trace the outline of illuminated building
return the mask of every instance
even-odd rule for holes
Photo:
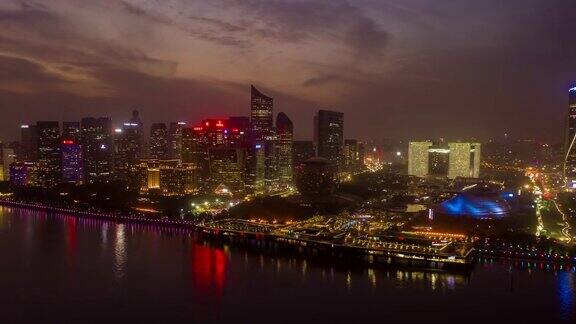
[[[572,188],[576,188],[576,87],[569,88],[569,109],[565,127],[564,146],[564,176],[567,186]]]
[[[0,143],[0,181],[6,181],[10,180],[10,165],[16,162],[16,157],[14,149],[4,144]]]
[[[408,153],[408,174],[411,175],[421,177],[433,176],[438,177],[446,177],[453,179],[460,177],[469,178],[479,178],[481,147],[480,143],[467,143],[453,142],[446,145],[442,144],[435,144],[428,141],[426,142],[410,142]]]
[[[36,161],[37,157],[38,149],[38,134],[37,130],[36,125],[29,125],[25,124],[20,126],[21,132],[20,150],[18,153],[18,161],[24,162],[29,161]]]
[[[150,143],[149,147],[150,153],[150,157],[154,159],[168,159],[168,132],[167,127],[165,123],[155,123],[151,125],[150,136]]]
[[[230,146],[247,148],[249,147],[250,117],[239,116],[229,117],[228,122],[229,136],[228,140]]]
[[[111,120],[107,117],[95,118],[90,117],[81,119],[81,142],[84,162],[83,164],[85,176],[84,178],[88,183],[107,182],[111,180],[113,164],[112,165],[113,151],[113,144]]]
[[[186,126],[186,122],[171,122],[169,126],[168,133],[168,159],[182,159],[182,131]]]
[[[343,171],[349,174],[353,174],[361,171],[363,162],[363,158],[361,158],[361,145],[358,140],[352,139],[347,139],[344,141],[343,154]]]
[[[293,145],[293,124],[292,122],[285,113],[282,112],[277,115],[276,122],[276,131],[278,138],[276,147],[277,151],[277,159],[279,180],[279,184],[284,187],[292,185],[293,179],[293,158],[292,153]]]
[[[429,164],[428,171],[430,176],[442,177],[446,177],[449,173],[450,159],[450,150],[448,146],[442,143],[429,148]]]
[[[251,116],[250,120],[251,130],[251,138],[249,166],[249,180],[252,184],[254,190],[258,193],[262,193],[265,191],[272,191],[277,184],[278,178],[275,149],[275,144],[277,139],[274,128],[273,121],[273,98],[267,96],[262,93],[253,86],[251,86]]]
[[[197,169],[193,164],[187,163],[179,163],[176,165],[163,165],[161,162],[160,169],[160,188],[163,195],[177,195],[194,194],[199,192],[199,188],[197,178]]]
[[[413,176],[424,177],[428,175],[429,167],[429,154],[428,150],[432,145],[432,143],[428,141],[424,142],[410,142],[408,150],[408,174]]]
[[[80,144],[81,138],[81,132],[80,123],[78,122],[63,122],[62,133],[62,139],[65,140],[70,140]]]
[[[137,111],[133,111],[132,117],[130,121],[123,124],[121,131],[115,131],[114,136],[114,177],[117,179],[128,183],[128,187],[133,188],[138,188],[139,184],[135,181],[131,181],[134,179],[134,174],[138,172],[137,167],[140,161],[142,149],[142,125]]]
[[[317,150],[317,156],[325,158],[332,162],[338,171],[341,172],[343,168],[344,123],[343,113],[339,112],[324,110],[319,110],[314,118],[315,124],[315,139]]]
[[[313,141],[306,141],[302,140],[300,141],[293,141],[293,167],[295,168],[297,167],[309,159],[315,156],[315,152],[316,150]]]
[[[479,143],[448,143],[449,149],[449,161],[448,178],[453,179],[460,177],[479,178],[480,159],[481,149]]]
[[[273,132],[273,98],[266,96],[253,86],[251,86],[251,118],[250,120],[252,132],[256,140],[260,140],[269,135]]]
[[[209,190],[215,190],[218,186],[223,186],[229,189],[234,194],[242,193],[244,191],[245,179],[245,155],[245,150],[241,148],[233,148],[222,145],[220,146],[211,148],[209,152],[210,180],[211,185]]]
[[[171,160],[141,160],[139,167],[143,176],[140,181],[141,185],[140,190],[144,192],[156,190],[161,194],[166,196],[181,195],[197,193],[199,190],[197,180],[197,169],[192,163],[183,163],[176,158]]]
[[[62,155],[62,181],[70,183],[82,183],[84,174],[83,166],[82,149],[81,145],[74,140],[63,137],[61,149]]]
[[[61,181],[61,175],[60,128],[59,123],[55,121],[40,121],[36,124],[38,135],[38,154],[37,167],[38,177],[36,185],[40,187],[49,188],[57,186]]]
[[[37,177],[36,167],[34,162],[15,162],[10,165],[9,169],[10,179],[10,183],[15,186],[36,186],[36,175]]]

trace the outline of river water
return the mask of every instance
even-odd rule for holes
[[[204,241],[187,231],[117,223],[0,206],[0,311],[2,322],[46,322],[50,323],[115,321],[166,322],[304,323],[313,322],[330,323],[371,321],[388,322],[399,320],[407,322],[509,322],[576,322],[576,267],[506,261],[481,260],[470,273],[452,273],[346,264],[339,261],[319,261],[296,255],[277,255],[261,249],[233,246]]]

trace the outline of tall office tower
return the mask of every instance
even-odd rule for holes
[[[251,86],[251,118],[250,120],[252,133],[256,141],[257,140],[261,140],[270,135],[273,131],[273,98],[267,96],[263,94],[253,86]]]
[[[234,194],[242,193],[244,190],[244,174],[245,170],[244,163],[245,160],[244,155],[245,149],[228,147],[225,145],[221,145],[219,146],[210,148],[209,152],[210,184],[210,190],[220,190],[218,191]]]
[[[38,134],[36,125],[29,125],[25,124],[20,126],[21,130],[21,135],[20,152],[17,153],[19,162],[24,162],[28,161],[32,162],[37,160],[38,146]]]
[[[290,186],[293,182],[293,158],[292,154],[293,146],[293,123],[285,113],[281,112],[277,116],[276,120],[277,146],[276,144],[279,181],[281,186]]]
[[[150,157],[154,159],[168,159],[168,132],[167,127],[165,123],[155,123],[151,125],[150,138]]]
[[[62,178],[63,182],[79,184],[83,182],[84,172],[83,166],[82,147],[78,141],[79,140],[69,139],[70,135],[66,136],[68,137],[63,137],[61,149],[62,156],[61,160],[62,164]]]
[[[306,141],[300,140],[302,141],[293,141],[293,169],[299,166],[309,159],[315,156],[316,149],[313,141]]]
[[[576,188],[576,87],[569,88],[569,109],[565,127],[564,150],[564,177],[566,181],[566,185],[571,188]]]
[[[16,158],[15,151],[12,147],[10,147],[6,144],[0,142],[0,181],[10,181],[10,165],[16,162]]]
[[[81,140],[81,132],[80,123],[78,122],[63,122],[62,133],[62,139],[65,140],[69,140],[73,141],[77,144],[80,144]]]
[[[113,144],[111,119],[107,117],[95,118],[88,117],[81,120],[81,140],[85,181],[89,183],[106,182],[111,180],[113,168]]]
[[[186,126],[186,122],[171,122],[169,126],[168,135],[168,159],[182,159],[182,131]]]
[[[358,140],[354,139],[347,139],[344,141],[343,154],[343,170],[349,174],[353,174],[359,172],[361,169],[360,151],[359,144]]]
[[[315,117],[315,137],[317,148],[317,155],[327,159],[336,166],[339,173],[343,168],[343,162],[344,124],[343,113],[339,112],[324,110],[319,110]]]
[[[257,193],[262,193],[265,191],[273,191],[278,179],[275,150],[276,136],[273,123],[273,98],[267,96],[262,93],[253,86],[251,86],[251,117],[250,121],[251,127],[251,141],[250,154],[249,180]],[[261,182],[256,185],[257,180]]]
[[[114,136],[114,178],[126,182],[130,188],[135,189],[139,188],[139,182],[135,180],[136,178],[135,174],[138,172],[138,166],[140,161],[142,149],[142,137],[143,125],[139,118],[138,112],[134,110],[130,121],[124,123],[120,131],[115,131]]]
[[[424,177],[428,175],[429,171],[429,154],[428,149],[432,146],[432,142],[427,141],[425,142],[410,142],[408,150],[408,174],[413,176]]]
[[[479,143],[449,143],[449,161],[448,178],[453,179],[457,177],[470,177],[475,178],[479,177],[480,158],[481,150]]]
[[[59,122],[55,121],[40,121],[36,123],[38,134],[38,158],[37,162],[38,180],[37,184],[39,187],[52,188],[56,186],[60,183],[61,177],[60,135],[60,129]]]

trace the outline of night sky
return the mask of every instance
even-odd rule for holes
[[[219,0],[95,1],[65,0],[27,1],[0,0],[0,140],[17,139],[18,125],[39,120],[77,120],[84,116],[111,116],[117,124],[129,118],[131,109],[140,109],[143,122],[181,120],[194,122],[202,118],[249,114],[250,83],[275,98],[275,113],[285,111],[294,121],[297,138],[311,138],[313,113],[320,108],[345,112],[346,136],[363,139],[443,137],[450,138],[500,138],[506,131],[513,136],[559,141],[567,110],[568,88],[576,78],[576,0],[336,0],[296,1]]]

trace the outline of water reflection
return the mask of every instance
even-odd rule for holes
[[[223,249],[215,248],[204,245],[200,243],[193,243],[191,257],[192,283],[195,290],[202,292],[213,292],[217,294],[221,294],[224,288],[226,279],[227,265],[227,257]]]
[[[237,301],[251,305],[254,311],[279,305],[286,301],[269,292],[277,291],[293,297],[293,303],[316,304],[320,295],[336,304],[328,306],[334,309],[343,309],[345,303],[369,304],[382,301],[394,308],[401,308],[412,299],[425,298],[441,295],[450,299],[450,309],[471,307],[482,296],[491,295],[486,308],[510,305],[507,301],[513,300],[527,309],[542,306],[552,318],[573,319],[575,310],[575,281],[576,269],[571,265],[482,259],[471,273],[452,273],[361,264],[332,259],[326,260],[307,256],[303,253],[278,251],[273,245],[257,242],[241,244],[228,244],[183,230],[153,226],[117,223],[21,210],[9,210],[2,208],[0,212],[0,238],[4,244],[0,245],[0,257],[12,254],[19,260],[15,266],[22,274],[14,270],[0,277],[0,286],[6,287],[9,282],[20,280],[26,284],[33,276],[41,291],[60,291],[66,296],[58,296],[72,299],[77,295],[80,304],[86,293],[84,281],[88,277],[94,280],[90,292],[100,301],[123,288],[121,297],[142,302],[145,298],[149,304],[141,307],[159,307],[164,302],[168,310],[174,307],[209,309],[211,314],[219,314],[235,307]],[[38,268],[45,264],[49,269],[36,278]],[[15,291],[27,292],[28,286],[21,283]],[[159,301],[156,296],[172,296],[170,301]],[[261,298],[243,298],[247,293]],[[53,278],[67,278],[59,282]]]
[[[125,237],[125,224],[116,224],[115,229],[114,254],[114,275],[117,281],[122,281],[125,275],[126,260],[127,256]]]

